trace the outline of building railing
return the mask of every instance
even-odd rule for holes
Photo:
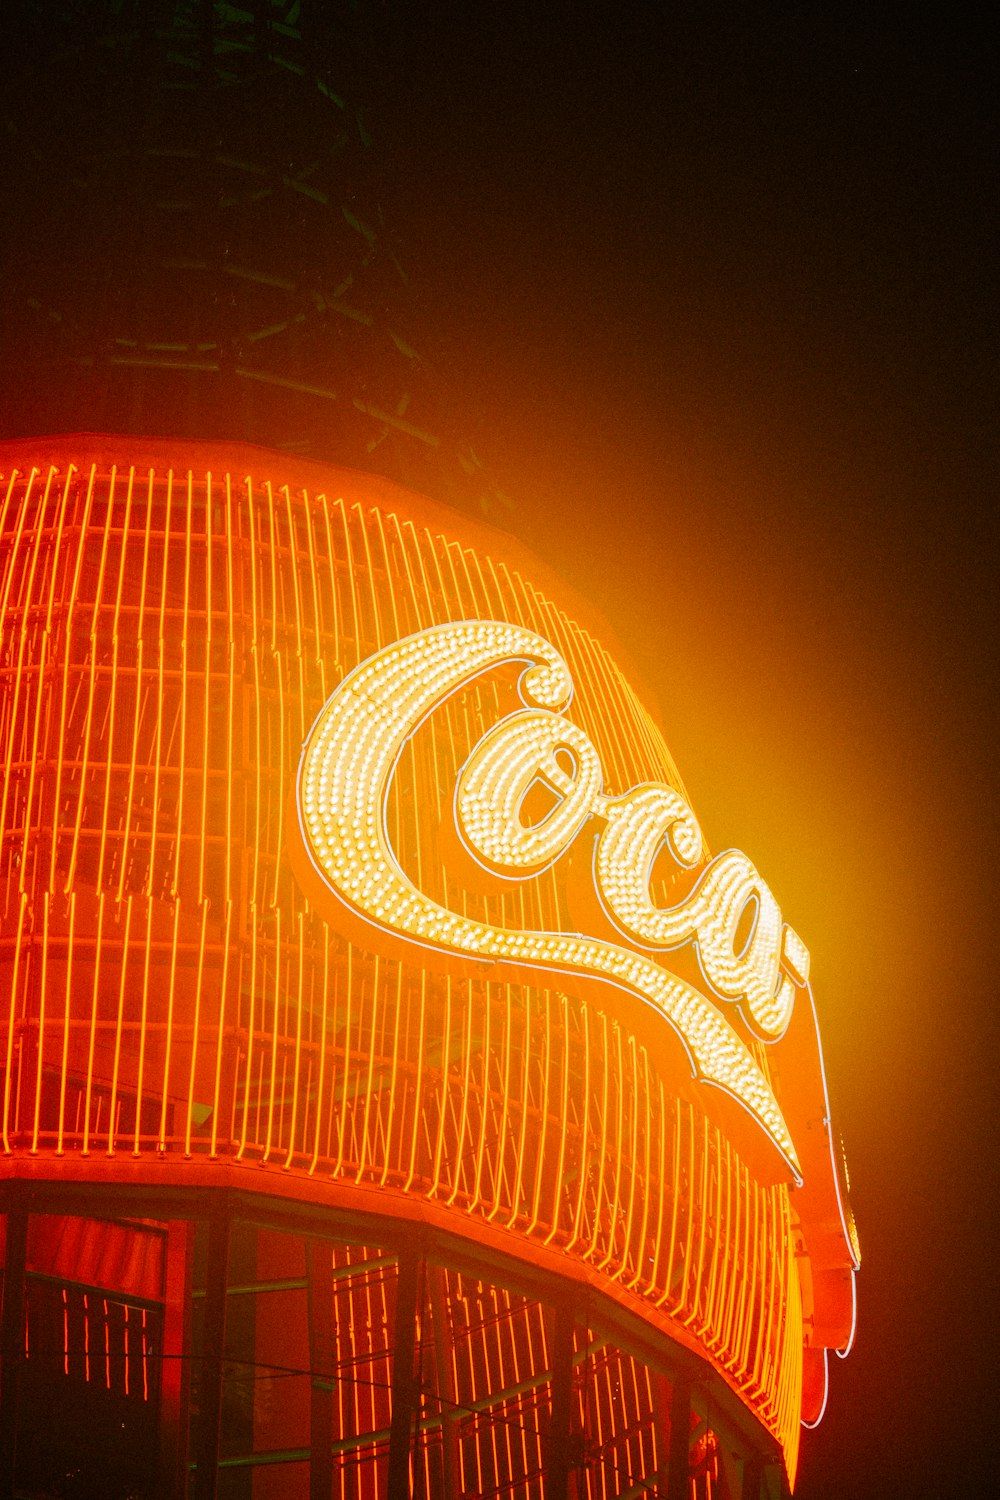
[[[604,647],[512,568],[411,522],[399,510],[233,476],[90,466],[81,447],[81,469],[26,466],[0,490],[0,1145],[8,1156],[255,1160],[309,1182],[368,1184],[449,1208],[467,1224],[491,1224],[572,1256],[693,1336],[795,1459],[801,1380],[802,1312],[787,1189],[759,1184],[719,1129],[678,1093],[649,1032],[638,1035],[608,1002],[572,991],[442,975],[362,951],[329,929],[298,888],[284,853],[290,793],[301,745],[316,714],[347,670],[392,640],[440,621],[502,619],[542,633],[566,658],[578,687],[573,716],[598,747],[612,791],[647,781],[680,782],[658,734]],[[500,896],[462,893],[438,851],[438,830],[465,754],[498,712],[496,686],[486,681],[447,706],[449,752],[433,758],[419,742],[399,762],[390,814],[399,858],[461,911],[527,927],[568,928],[567,896],[551,870]]]

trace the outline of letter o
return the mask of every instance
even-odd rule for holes
[[[498,872],[508,871],[523,876],[540,872],[567,849],[597,805],[604,776],[596,749],[581,728],[557,714],[542,710],[516,712],[500,722],[477,745],[460,773],[455,796],[455,813],[458,830],[474,854]],[[559,800],[538,823],[525,823],[522,806],[530,789],[540,782]]]

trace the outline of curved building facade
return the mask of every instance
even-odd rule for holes
[[[647,698],[602,622],[514,538],[475,519],[502,498],[456,427],[412,332],[362,101],[379,100],[394,28],[378,6],[310,0],[10,0],[0,145],[12,207],[0,270],[0,1500],[410,1500],[774,1500],[794,1482],[800,1425],[822,1415],[828,1350],[850,1345],[856,1251],[825,1088],[805,946],[746,855],[707,850]]]
[[[800,1419],[820,1414],[827,1348],[850,1342],[856,1253],[841,1201],[803,946],[744,856],[708,856],[661,736],[598,623],[511,540],[381,480],[248,447],[85,436],[5,444],[0,452],[0,1032],[4,1238],[2,1410],[6,1477],[17,1493],[78,1493],[230,1495],[762,1496],[794,1476]]]

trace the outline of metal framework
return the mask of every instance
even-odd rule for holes
[[[254,1167],[258,1190],[447,1228],[471,1245],[611,1297],[661,1336],[697,1353],[778,1442],[793,1473],[802,1391],[803,1302],[794,1214],[786,1185],[763,1185],[682,1087],[663,1027],[635,1028],[608,997],[450,974],[360,949],[331,930],[302,894],[284,855],[291,784],[302,740],[336,682],[358,662],[411,631],[455,619],[501,619],[542,632],[564,653],[578,687],[573,716],[598,747],[611,791],[652,779],[681,788],[659,733],[602,644],[502,557],[438,533],[415,497],[355,476],[322,471],[245,473],[249,453],[189,453],[190,470],[155,460],[154,445],[123,439],[115,456],[64,439],[8,466],[0,506],[0,975],[3,1163],[10,1176],[204,1184],[206,1170]],[[559,929],[570,922],[564,886],[550,869],[497,897],[460,889],[443,859],[440,829],[463,757],[498,710],[498,685],[488,678],[445,706],[445,750],[432,757],[417,736],[394,778],[392,820],[408,861],[461,911]],[[540,1313],[507,1305],[485,1358],[500,1363],[462,1388],[474,1407],[493,1386],[536,1401],[533,1372],[570,1357]],[[457,1296],[442,1270],[421,1283],[424,1298]],[[636,1474],[660,1474],[664,1454],[636,1449]],[[613,1445],[625,1410],[610,1400],[603,1430]],[[572,1361],[591,1361],[589,1335],[576,1324]],[[368,1317],[386,1331],[394,1318],[392,1297]],[[395,1375],[385,1388],[409,1406],[413,1393]],[[520,1484],[545,1464],[524,1449]],[[387,1297],[382,1280],[362,1281],[365,1297]],[[655,1380],[635,1408],[653,1412]],[[348,1437],[335,1423],[331,1452]]]
[[[18,227],[0,252],[5,295],[0,510],[0,1499],[156,1500],[775,1500],[795,1474],[800,1422],[822,1412],[826,1350],[850,1341],[857,1242],[839,1189],[805,950],[745,855],[709,857],[662,738],[601,623],[510,538],[410,492],[419,488],[477,515],[499,497],[468,445],[458,440],[405,329],[399,272],[359,103],[378,78],[379,8],[309,0],[10,0],[23,43],[11,50],[0,143]],[[417,663],[461,623],[538,642],[575,685],[571,702],[504,733],[525,661],[492,662],[406,728],[380,806],[357,816],[354,883],[364,885],[383,834],[423,907],[461,926],[464,948],[397,919],[393,946],[376,897],[337,907],[326,899],[351,860],[321,860],[334,815],[302,824],[361,674],[408,639],[430,644],[395,667],[395,696],[423,714]],[[520,968],[509,959],[535,941],[575,962]],[[175,436],[17,438],[17,433],[97,428]],[[593,857],[561,840],[583,805]],[[508,867],[504,841],[518,822],[524,867]],[[206,441],[221,432],[274,444],[283,451]],[[549,770],[525,791],[524,766],[544,752]],[[319,747],[302,792],[298,778],[315,730]],[[691,893],[713,870],[712,900]]]
[[[465,508],[501,502],[418,346],[400,249],[381,207],[386,164],[368,135],[368,108],[391,73],[392,18],[364,0],[7,0],[4,10],[7,67],[0,102],[0,167],[18,226],[0,242],[5,317],[0,332],[0,436],[87,430],[242,438],[376,472]]]
[[[433,1231],[363,1242],[378,1224],[372,1217],[278,1205],[258,1193],[138,1189],[62,1191],[50,1187],[5,1192],[6,1275],[20,1256],[20,1303],[6,1301],[2,1333],[12,1343],[0,1403],[5,1433],[21,1437],[19,1462],[8,1449],[0,1479],[5,1494],[53,1494],[75,1467],[78,1493],[118,1496],[170,1492],[206,1496],[409,1496],[656,1497],[665,1500],[777,1500],[781,1468],[755,1441],[752,1422],[682,1350],[654,1357],[635,1320],[610,1316],[602,1298],[568,1299],[558,1277],[483,1260]],[[89,1465],[100,1481],[78,1488]],[[53,1402],[63,1418],[52,1431]]]

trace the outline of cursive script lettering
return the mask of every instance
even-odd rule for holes
[[[663,784],[640,785],[619,799],[602,795],[603,775],[597,751],[582,730],[553,711],[513,713],[483,737],[462,769],[456,792],[455,819],[466,843],[491,869],[522,874],[538,871],[567,851],[589,817],[604,821],[594,861],[594,878],[604,908],[622,935],[653,949],[670,949],[695,941],[703,974],[718,997],[739,1002],[750,1025],[764,1041],[776,1041],[787,1027],[795,997],[794,975],[802,982],[805,950],[790,928],[783,927],[777,902],[748,857],[733,849],[714,858],[684,901],[670,908],[655,907],[650,894],[650,874],[659,851],[666,846],[679,871],[693,868],[702,855],[702,835],[691,810],[677,792]],[[531,825],[521,814],[527,792],[541,782],[560,799],[542,823]],[[781,970],[786,947],[797,956]],[[738,935],[746,928],[748,937],[737,949]]]
[[[694,940],[704,973],[717,996],[742,1004],[762,1037],[779,1036],[808,959],[803,944],[781,922],[776,902],[747,858],[730,851],[710,863],[687,898],[677,908],[657,909],[648,895],[652,863],[664,841],[680,867],[692,868],[701,853],[701,836],[692,814],[678,794],[660,784],[638,788],[621,798],[604,797],[599,756],[585,734],[559,712],[569,703],[573,684],[566,664],[549,642],[522,627],[487,621],[449,624],[422,631],[380,651],[349,674],[327,702],[305,743],[297,780],[298,836],[317,886],[366,927],[420,948],[421,955],[491,961],[517,975],[525,971],[576,976],[617,986],[656,1008],[676,1030],[689,1056],[693,1077],[723,1089],[742,1105],[797,1176],[797,1153],[770,1084],[746,1043],[708,996],[635,947],[570,932],[519,930],[495,926],[447,909],[421,891],[405,873],[387,837],[385,809],[394,770],[403,746],[435,708],[478,676],[504,663],[524,662],[518,689],[527,710],[507,717],[481,740],[461,772],[456,793],[456,820],[467,844],[495,871],[525,878],[552,863],[568,848],[591,816],[603,820],[594,871],[604,906],[624,936],[649,948],[670,948]],[[534,825],[522,816],[526,795],[539,780],[550,789],[556,804]],[[750,938],[735,951],[747,907],[753,907]]]

